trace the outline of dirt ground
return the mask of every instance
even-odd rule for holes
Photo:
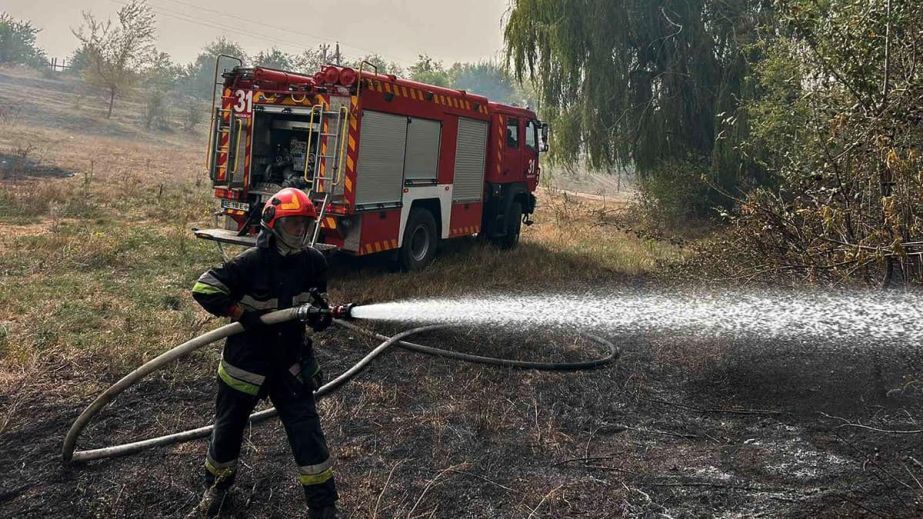
[[[697,341],[687,337],[609,337],[622,348],[616,364],[580,374],[516,371],[464,364],[395,349],[319,406],[336,461],[336,476],[344,508],[354,517],[916,517],[923,515],[921,428],[911,417],[922,416],[918,387],[904,384],[923,364],[919,351],[890,356],[884,344],[852,345]],[[74,372],[68,364],[49,361],[3,383],[0,404],[10,422],[0,440],[0,517],[179,517],[198,499],[205,443],[201,440],[116,459],[66,467],[60,460],[61,441],[71,422],[96,393],[116,380],[121,374]],[[79,442],[83,448],[104,446],[209,423],[217,351],[213,349],[151,377],[119,397],[88,429]],[[232,517],[282,517],[302,514],[302,501],[294,479],[293,464],[280,424],[275,419],[247,431]],[[549,337],[468,329],[421,337],[420,341],[480,354],[558,360],[600,354],[599,348],[576,335]],[[339,330],[319,338],[318,353],[328,373],[337,374],[361,357],[374,343]]]

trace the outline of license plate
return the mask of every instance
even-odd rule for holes
[[[223,199],[221,202],[221,207],[224,209],[233,209],[243,211],[249,211],[249,204],[230,200]]]

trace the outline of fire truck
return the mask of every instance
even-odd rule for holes
[[[482,95],[421,83],[381,73],[366,61],[357,69],[328,64],[312,75],[258,67],[245,67],[239,62],[219,75],[216,61],[216,88],[206,163],[220,207],[216,229],[195,229],[197,237],[224,243],[254,246],[263,202],[284,186],[302,189],[311,196],[319,213],[311,244],[323,251],[336,250],[358,256],[390,252],[405,270],[420,270],[432,261],[440,240],[477,235],[508,248],[517,244],[522,224],[529,225],[537,203],[534,194],[540,174],[539,153],[547,150],[547,126],[529,109],[492,102]]]

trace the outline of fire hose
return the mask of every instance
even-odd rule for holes
[[[172,362],[216,341],[245,331],[240,323],[231,323],[201,335],[169,350],[142,365],[115,383],[98,396],[77,418],[66,435],[61,453],[65,462],[83,462],[131,454],[151,447],[167,445],[205,437],[211,433],[213,425],[196,428],[176,433],[113,446],[87,450],[76,450],[76,443],[80,435],[91,419],[119,394],[149,374]],[[467,354],[409,342],[404,339],[412,335],[446,328],[450,325],[439,324],[417,327],[389,337],[355,325],[343,319],[333,319],[334,324],[383,341],[352,367],[318,389],[315,393],[315,398],[320,398],[331,393],[356,375],[375,358],[395,345],[407,350],[462,361],[521,369],[556,371],[574,371],[592,369],[611,363],[619,356],[620,350],[611,342],[593,335],[585,336],[608,349],[608,355],[587,361],[554,363],[522,361]],[[278,324],[296,319],[303,320],[311,313],[320,311],[317,307],[306,305],[277,311],[262,316],[263,322],[268,325]],[[250,423],[257,423],[276,415],[274,407],[251,414]],[[351,306],[342,306],[334,314],[348,319]]]

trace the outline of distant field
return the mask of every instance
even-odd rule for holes
[[[136,91],[117,99],[111,120],[105,118],[108,101],[99,89],[90,88],[78,78],[60,73],[39,73],[33,70],[19,67],[0,67],[0,124],[6,128],[8,135],[10,129],[18,126],[52,128],[69,132],[68,137],[95,135],[190,147],[190,139],[205,139],[207,122],[200,123],[193,134],[181,130],[182,113],[194,102],[178,97],[170,98],[165,107],[167,119],[173,123],[173,128],[168,131],[149,131],[144,128],[145,99],[142,93]],[[208,111],[207,103],[196,102],[195,106],[202,111],[202,120],[206,121]],[[30,143],[25,140],[20,139],[6,144],[24,147]],[[68,152],[62,148],[56,152]],[[56,158],[60,159],[59,153],[55,153]]]

